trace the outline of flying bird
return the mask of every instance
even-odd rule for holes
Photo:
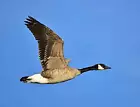
[[[34,18],[30,16],[28,16],[24,22],[28,29],[31,31],[38,43],[39,52],[39,56],[42,67],[42,71],[40,73],[29,76],[25,76],[20,79],[21,82],[28,83],[48,84],[53,84],[63,82],[70,80],[83,73],[92,70],[100,70],[111,69],[111,67],[107,66],[104,64],[95,64],[95,65],[79,69],[73,68],[68,65],[70,60],[64,57],[63,49],[64,41],[53,31],[48,27],[41,23],[37,20]]]

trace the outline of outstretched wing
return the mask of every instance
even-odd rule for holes
[[[25,24],[29,29],[31,31],[35,38],[38,42],[39,51],[39,55],[41,62],[42,66],[44,70],[49,69],[64,68],[66,66],[67,66],[63,53],[63,45],[64,43],[62,39],[55,33],[49,28],[32,17],[30,16],[27,17],[29,18],[26,18]]]

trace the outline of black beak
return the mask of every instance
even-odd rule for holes
[[[19,80],[22,82],[25,82],[29,79],[26,79],[30,76],[27,76],[23,77]]]
[[[105,69],[111,69],[111,67],[107,66],[106,65]]]

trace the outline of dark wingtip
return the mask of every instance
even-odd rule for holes
[[[24,20],[25,24],[29,24],[30,22],[26,20],[25,21]]]
[[[26,26],[31,25],[33,25],[37,23],[41,24],[41,23],[31,16],[29,16],[24,20],[26,21],[24,21]]]
[[[34,17],[30,16],[29,15],[27,19],[26,17],[26,20],[31,21],[37,21],[38,22]]]
[[[28,16],[28,18],[33,19],[35,19],[31,16]]]
[[[33,18],[34,17],[29,16],[24,20],[26,21],[24,21],[26,26],[28,27],[28,25],[32,25],[35,24],[33,23],[37,21]]]

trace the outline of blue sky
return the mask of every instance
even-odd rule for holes
[[[66,0],[43,0],[39,1],[31,0],[29,1],[25,0],[21,1],[17,0],[0,0],[0,11],[1,15],[0,20],[0,51],[1,49],[0,58],[0,67],[1,71],[0,80],[0,106],[3,107],[139,107],[140,105],[140,69],[139,71],[140,63],[140,0]],[[28,15],[32,16],[52,29],[59,35],[62,37],[65,42],[65,57],[72,59],[70,66],[77,68],[81,68],[98,63],[104,63],[112,67],[112,70],[88,72],[70,81],[64,83],[53,85],[23,84],[19,80],[22,76],[31,75],[40,71],[41,71],[41,66],[39,61],[37,43],[32,35],[23,22]]]

